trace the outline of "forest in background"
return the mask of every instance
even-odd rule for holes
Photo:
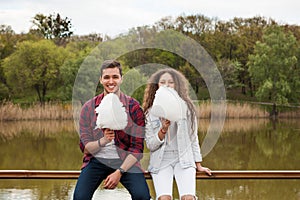
[[[171,17],[165,17],[152,25],[134,27],[118,37],[130,37],[135,42],[139,43],[151,39],[151,35],[169,29],[177,31],[195,40],[206,50],[216,63],[224,82],[227,100],[235,101],[258,102],[271,105],[270,114],[277,114],[278,110],[286,108],[299,108],[300,92],[300,51],[299,47],[300,41],[300,29],[299,25],[280,24],[273,20],[258,16],[250,18],[234,18],[228,21],[211,18],[200,15],[182,15],[175,18]],[[59,14],[52,14],[48,15],[38,14],[32,18],[33,27],[26,33],[16,34],[9,25],[0,25],[0,99],[4,102],[11,102],[25,104],[38,101],[41,105],[47,102],[66,102],[72,100],[73,85],[78,71],[83,61],[101,44],[115,39],[100,33],[92,33],[88,35],[77,35],[72,30],[72,24],[70,19]],[[137,66],[149,63],[159,63],[179,70],[187,77],[196,95],[198,100],[210,100],[209,94],[205,83],[192,65],[182,58],[169,52],[155,49],[140,49],[117,58],[121,61],[125,72]],[[147,77],[143,77],[143,71],[136,70],[129,76],[133,82],[145,81]],[[133,96],[141,102],[143,97],[144,86],[136,89]],[[114,43],[107,43],[107,49],[114,48],[122,48],[124,44]],[[102,60],[97,60],[97,55],[90,62],[101,64]],[[122,90],[126,92],[133,84],[123,86]],[[107,57],[115,58],[115,55],[109,55],[109,50]],[[103,89],[99,84],[98,93]]]

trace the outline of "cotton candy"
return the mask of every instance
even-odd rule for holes
[[[156,92],[152,107],[150,112],[155,116],[167,119],[171,121],[178,121],[178,120],[186,118],[187,108],[187,106],[184,100],[180,97],[175,89],[169,87],[163,86],[161,86]]]
[[[96,128],[108,128],[112,130],[123,130],[127,125],[128,120],[124,105],[120,102],[119,98],[116,94],[112,93],[108,93],[110,94],[105,95],[100,104],[95,110],[98,115],[97,117],[96,124]]]

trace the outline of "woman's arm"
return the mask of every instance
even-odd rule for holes
[[[150,151],[154,151],[160,148],[161,146],[164,142],[164,137],[163,137],[166,132],[163,131],[166,129],[162,130],[161,129],[161,123],[158,117],[150,117],[150,114],[147,115],[145,135],[146,135],[146,143],[147,147]]]

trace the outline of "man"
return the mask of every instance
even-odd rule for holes
[[[111,60],[106,60],[102,65],[101,69],[100,82],[104,88],[104,92],[86,102],[82,107],[79,124],[80,128],[80,147],[84,154],[82,170],[77,182],[74,193],[74,200],[82,199],[86,200],[91,199],[95,191],[104,179],[103,187],[107,189],[114,189],[120,181],[127,190],[128,190],[133,200],[149,200],[150,196],[148,187],[144,175],[141,170],[139,160],[143,157],[144,139],[144,134],[145,118],[139,103],[131,97],[127,96],[120,91],[120,86],[122,82],[122,69],[119,62]],[[97,117],[94,109],[99,106],[103,97],[110,93],[114,93],[119,96],[120,100],[125,106],[128,117],[128,123],[126,129],[117,131],[108,129],[96,129],[96,121]]]

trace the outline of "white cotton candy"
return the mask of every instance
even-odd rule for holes
[[[150,112],[155,116],[160,117],[167,119],[171,121],[178,121],[178,120],[186,118],[187,108],[187,106],[184,100],[178,95],[177,91],[172,88],[164,86],[161,86],[156,92],[152,107]]]
[[[114,130],[123,130],[127,125],[127,113],[126,113],[124,105],[120,102],[119,98],[116,94],[112,93],[108,93],[110,94],[105,95],[100,104],[95,110],[98,114],[96,123],[97,127],[95,128],[108,128]]]

